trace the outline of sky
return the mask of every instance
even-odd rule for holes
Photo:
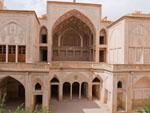
[[[107,16],[108,18],[109,19],[114,21],[115,20],[119,18],[124,15],[137,11],[142,11],[144,13],[149,13],[150,15],[150,0],[76,0],[76,2],[83,3],[91,3],[102,4],[102,15],[103,17]],[[8,9],[26,10],[35,10],[38,16],[39,16],[43,15],[46,11],[46,1],[48,0],[5,0],[5,7]],[[54,0],[57,1],[65,1],[70,2],[74,0]]]

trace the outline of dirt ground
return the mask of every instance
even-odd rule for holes
[[[97,101],[89,101],[85,99],[86,100],[65,100],[61,102],[55,101],[57,100],[52,100],[50,105],[51,111],[53,113],[110,113],[109,109],[106,106],[106,105],[99,104],[101,103]]]

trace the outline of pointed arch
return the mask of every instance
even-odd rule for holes
[[[51,79],[51,83],[59,83],[59,80],[55,77]]]
[[[15,78],[10,76],[5,76],[7,77],[3,77],[0,81],[0,88],[1,86],[0,91],[0,97],[4,97],[5,95],[5,103],[6,107],[11,103],[13,103],[14,106],[13,109],[16,109],[15,107],[18,106],[22,105],[26,105],[26,98],[25,100],[26,96],[26,91],[24,86],[20,80],[16,79]],[[8,111],[12,111],[12,108],[10,108],[8,107],[8,110]]]
[[[107,33],[105,29],[101,29],[100,31],[99,44],[107,44]]]
[[[94,78],[92,82],[95,82],[100,83],[100,79],[96,77],[97,78]]]
[[[93,33],[94,37],[96,34],[96,30],[94,26],[94,25],[89,18],[79,11],[75,9],[74,9],[72,10],[71,10],[67,12],[57,19],[52,28],[52,31],[54,31],[57,26],[65,20],[66,20],[71,17],[74,16],[79,19],[83,21],[85,23],[86,23]]]
[[[35,86],[35,90],[41,90],[42,88],[41,84],[40,83],[36,83]]]
[[[47,43],[48,30],[47,29],[45,26],[42,26],[40,30],[40,43]]]
[[[117,88],[123,88],[123,84],[122,81],[118,81],[117,86]]]
[[[88,17],[87,17],[83,14],[77,10],[72,10],[67,12],[59,18],[58,18],[52,28],[53,46],[52,44],[53,50],[53,55],[52,59],[55,61],[93,61],[94,59],[94,44],[96,31],[94,26]],[[64,40],[59,40],[62,39]],[[58,52],[59,51],[61,52]]]

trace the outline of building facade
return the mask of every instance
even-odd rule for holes
[[[149,40],[150,32],[150,15],[141,13],[139,12],[124,16],[114,22],[109,21],[105,18],[101,19],[101,5],[95,4],[78,3],[58,2],[47,2],[47,13],[41,17],[37,17],[36,13],[32,11],[9,10],[3,9],[3,0],[0,3],[0,61],[0,95],[2,96],[6,94],[6,102],[13,101],[24,102],[27,109],[33,110],[37,104],[41,104],[44,109],[49,109],[50,101],[55,98],[59,101],[63,101],[65,99],[81,99],[86,98],[91,101],[95,99],[104,104],[106,104],[112,113],[120,113],[118,112],[130,113],[142,106],[146,103],[150,103],[150,38]]]

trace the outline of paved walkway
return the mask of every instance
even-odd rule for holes
[[[69,101],[71,100],[65,100],[61,102],[55,101],[57,100],[52,100],[51,102],[50,109],[51,107],[51,112],[54,113],[110,113],[110,111],[108,109],[105,105],[101,105],[100,102],[96,101],[80,100],[75,100]]]

